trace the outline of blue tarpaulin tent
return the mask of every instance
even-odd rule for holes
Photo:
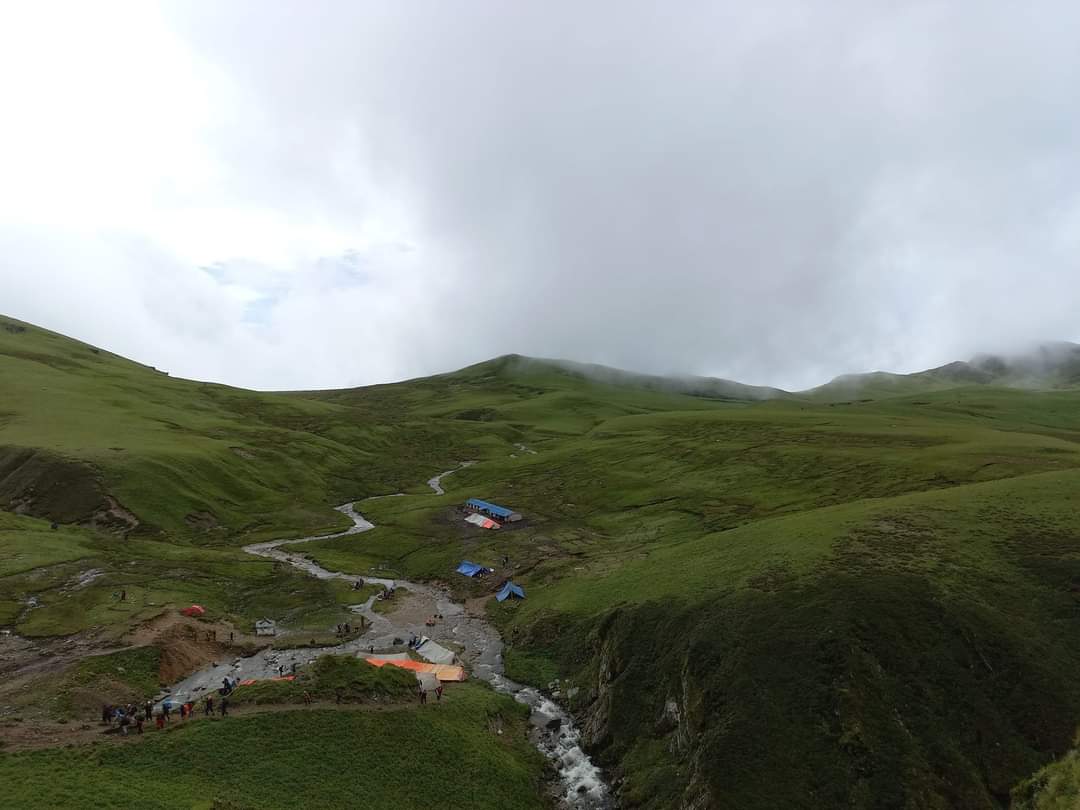
[[[456,568],[457,572],[466,576],[473,577],[486,573],[487,569],[483,566],[478,565],[469,561],[464,561]]]
[[[511,581],[507,581],[496,595],[497,601],[502,602],[509,598],[516,598],[525,599],[525,593],[522,587]]]

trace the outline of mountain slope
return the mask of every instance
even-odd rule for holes
[[[1069,749],[1080,718],[1080,566],[1080,526],[1074,495],[1080,488],[1080,391],[1006,388],[1037,373],[1070,386],[1072,348],[1042,364],[982,361],[923,372],[906,391],[878,378],[880,399],[788,397],[718,384],[708,391],[607,369],[509,356],[440,376],[355,390],[263,394],[175,379],[8,318],[0,327],[0,444],[11,468],[0,468],[0,506],[75,523],[94,522],[111,497],[139,523],[105,532],[1,514],[0,621],[21,634],[48,635],[127,623],[191,599],[238,621],[269,614],[297,633],[333,628],[343,609],[329,584],[242,559],[241,542],[333,524],[332,504],[366,494],[407,493],[364,504],[377,531],[307,544],[304,549],[326,567],[445,582],[460,597],[489,597],[491,584],[453,576],[462,557],[491,566],[524,585],[528,599],[486,608],[504,630],[509,675],[544,686],[553,683],[582,720],[587,742],[631,807],[1004,807],[1012,787]],[[490,533],[464,525],[454,508],[469,495],[506,503],[526,515],[516,528]],[[444,479],[445,496],[425,491],[422,481],[465,460],[478,462]],[[138,602],[121,608],[108,595],[125,586]],[[86,571],[105,571],[85,589],[69,585]]]

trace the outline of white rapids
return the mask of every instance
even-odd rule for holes
[[[452,601],[446,591],[430,585],[327,570],[303,555],[287,551],[283,547],[366,532],[376,527],[349,503],[335,508],[354,522],[348,530],[332,534],[252,544],[243,548],[247,553],[284,562],[320,579],[337,579],[394,586],[432,597],[444,619],[434,628],[417,624],[399,623],[372,609],[375,597],[349,608],[366,619],[366,632],[357,639],[329,647],[262,651],[252,656],[214,665],[195,673],[168,690],[172,698],[196,698],[222,685],[223,679],[265,678],[289,672],[326,654],[361,654],[394,646],[395,640],[428,634],[435,642],[450,642],[462,648],[460,658],[469,667],[472,675],[490,684],[498,692],[513,696],[516,700],[530,707],[531,740],[558,770],[562,789],[559,806],[573,810],[609,810],[615,803],[598,767],[593,764],[580,745],[580,734],[567,711],[535,688],[524,686],[504,677],[503,642],[496,629],[480,615],[468,614],[463,606]],[[467,461],[456,468],[436,476],[427,482],[435,494],[442,495],[441,478],[469,465]]]

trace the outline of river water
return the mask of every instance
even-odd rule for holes
[[[516,683],[504,676],[503,643],[498,631],[480,615],[469,614],[461,604],[454,602],[446,591],[427,584],[330,571],[288,548],[307,542],[359,534],[376,527],[348,503],[336,508],[354,522],[348,530],[334,534],[253,544],[243,547],[247,553],[284,562],[320,579],[340,579],[400,587],[434,600],[435,611],[445,618],[434,627],[398,620],[373,611],[374,596],[349,608],[367,620],[367,631],[359,638],[332,647],[263,651],[249,657],[222,662],[193,674],[169,690],[173,698],[196,698],[221,685],[224,677],[264,679],[302,666],[325,654],[358,655],[394,647],[397,640],[425,634],[437,642],[450,642],[462,648],[459,657],[473,676],[530,707],[531,741],[557,768],[561,785],[560,806],[574,810],[607,810],[615,805],[600,771],[580,747],[580,734],[567,711],[537,689]],[[435,494],[443,494],[441,478],[467,466],[468,462],[427,481]]]

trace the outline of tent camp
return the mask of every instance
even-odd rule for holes
[[[507,581],[496,595],[497,601],[502,602],[509,598],[525,599],[525,593],[523,588],[512,581]]]
[[[496,521],[486,517],[478,513],[472,513],[465,517],[465,521],[481,528],[490,529],[500,529],[500,524]]]
[[[371,657],[364,658],[368,663],[376,667],[393,666],[415,672],[433,673],[441,682],[460,682],[465,680],[464,667],[417,662],[410,659],[405,660],[391,659],[385,656]]]
[[[194,604],[186,608],[185,608],[180,611],[184,616],[195,617],[204,615],[206,611],[201,605]]]
[[[478,565],[469,561],[463,561],[456,570],[459,573],[469,577],[475,577],[482,576],[488,573],[492,570],[483,566]]]

